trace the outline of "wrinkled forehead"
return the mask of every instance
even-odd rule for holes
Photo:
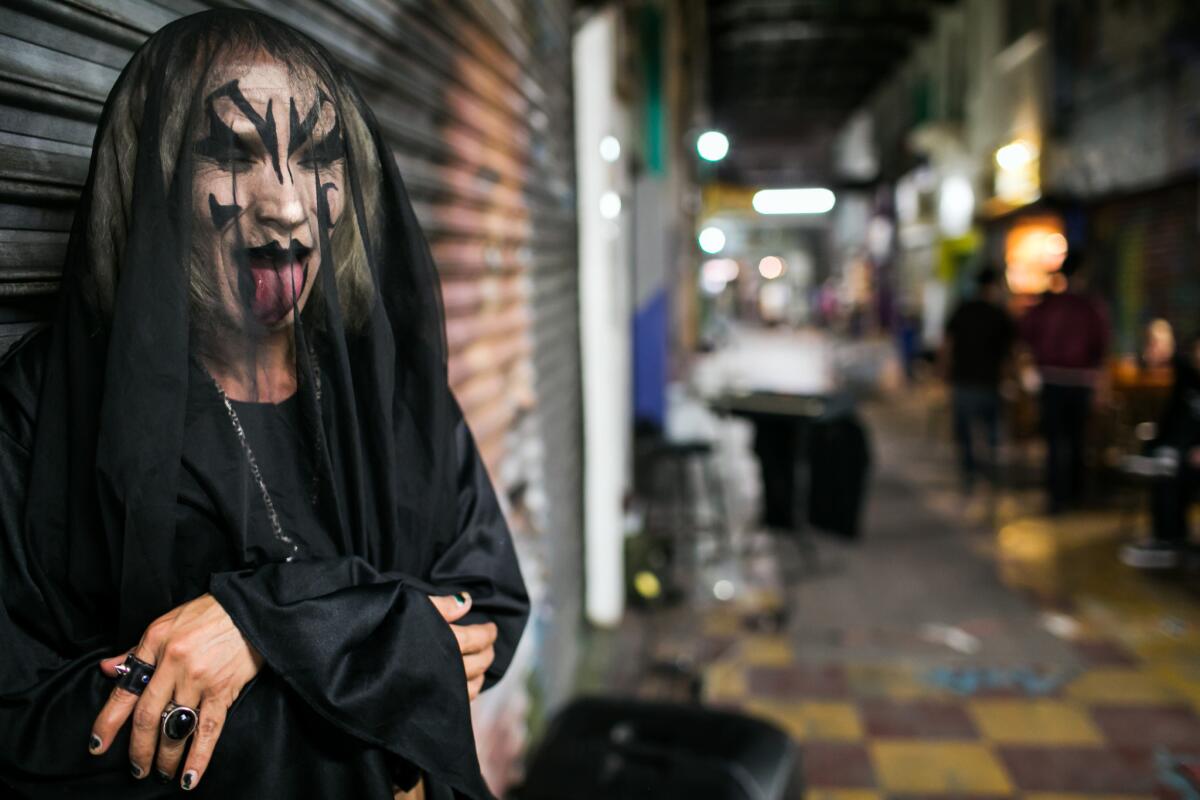
[[[265,116],[269,105],[281,123],[293,105],[303,115],[323,98],[323,117],[333,112],[328,89],[324,87],[310,69],[292,66],[266,56],[232,59],[214,66],[203,90],[203,101],[221,116],[237,115],[245,109],[238,100],[244,98],[245,102],[259,114]]]

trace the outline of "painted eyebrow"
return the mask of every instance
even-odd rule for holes
[[[197,141],[194,145],[194,152],[199,156],[219,162],[225,162],[235,155],[249,155],[249,149],[243,137],[236,132],[216,114],[213,104],[209,102],[206,113],[209,124],[209,131],[206,137]]]
[[[289,157],[310,138],[313,130],[317,124],[324,94],[318,90],[319,94],[303,120],[299,118],[294,97],[290,99],[290,128],[288,148]]]
[[[325,103],[333,103],[324,91],[318,88],[318,97],[303,120],[299,119],[295,104],[295,100],[291,98],[290,117],[290,130],[288,152],[289,157],[307,142],[312,141],[311,151],[313,155],[331,160],[340,149],[340,120],[335,111],[333,127],[321,140],[312,140],[313,130],[318,122],[321,108]]]
[[[283,179],[279,160],[277,131],[273,111],[273,100],[268,101],[265,118],[255,110],[240,91],[238,80],[236,79],[214,90],[207,96],[206,101],[210,124],[210,138],[222,138],[225,146],[244,147],[239,141],[235,144],[223,138],[227,136],[236,137],[236,133],[217,116],[214,108],[215,100],[224,97],[229,98],[235,106],[253,125],[264,147],[269,154],[278,180],[282,183]],[[202,140],[198,145],[208,140]]]

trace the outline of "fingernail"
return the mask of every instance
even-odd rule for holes
[[[154,768],[153,774],[156,781],[161,784],[166,784],[171,781],[171,777],[168,773],[158,768]]]
[[[140,766],[135,763],[131,763],[131,773],[134,777],[139,779],[144,776],[144,772]]]
[[[90,735],[89,744],[89,750],[93,753],[98,752],[102,745],[102,740],[94,733]]]
[[[193,787],[193,783],[196,779],[197,775],[195,771],[189,770],[183,774],[181,785],[184,790],[191,790]]]
[[[469,599],[469,594],[463,592],[454,594],[454,599],[459,606],[465,605]]]

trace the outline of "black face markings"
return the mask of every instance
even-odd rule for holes
[[[206,99],[209,111],[211,126],[213,118],[217,116],[213,108],[214,101],[221,97],[228,97],[239,111],[252,123],[271,159],[272,165],[279,181],[283,181],[278,149],[278,140],[273,110],[273,101],[268,101],[265,118],[257,113],[241,92],[236,79],[213,91]]]
[[[196,155],[221,164],[227,164],[240,160],[248,160],[251,155],[241,138],[215,113],[211,94],[207,101],[206,113],[209,125],[209,135],[195,143],[194,150]]]
[[[239,215],[242,209],[236,202],[227,205],[219,203],[211,192],[208,199],[210,212],[214,225],[218,230],[222,230],[234,219]]]
[[[334,125],[326,135],[312,144],[309,159],[317,164],[327,166],[344,157],[344,149],[342,141],[339,119],[335,118]]]
[[[309,139],[318,121],[322,102],[325,97],[322,91],[302,121],[299,117],[294,98],[290,98],[290,128],[288,150],[289,157]]]
[[[320,140],[313,140],[301,163],[306,167],[317,166],[328,166],[343,157],[344,150],[341,138],[340,121],[335,113],[333,126]],[[333,103],[323,90],[318,88],[318,97],[304,119],[300,121],[293,98],[291,102],[291,128],[288,153],[289,157],[312,139],[313,131],[319,120],[321,108],[325,103]]]
[[[319,221],[322,227],[327,230],[332,230],[334,226],[331,216],[330,207],[327,194],[331,190],[336,190],[339,188],[335,182],[326,182],[320,186],[318,207]]]

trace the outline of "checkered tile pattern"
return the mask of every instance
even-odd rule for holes
[[[707,671],[707,701],[768,719],[787,731],[801,747],[809,799],[852,800],[871,798],[967,797],[1078,798],[1189,797],[1174,770],[1192,760],[1200,764],[1200,635],[1142,634],[1141,649],[1153,655],[1148,659],[1115,639],[1088,638],[1075,643],[1084,670],[1032,693],[1020,690],[959,692],[931,678],[931,671],[903,665],[811,664],[799,659],[786,638],[757,635],[736,641]],[[727,619],[713,622],[712,629],[729,628]]]

